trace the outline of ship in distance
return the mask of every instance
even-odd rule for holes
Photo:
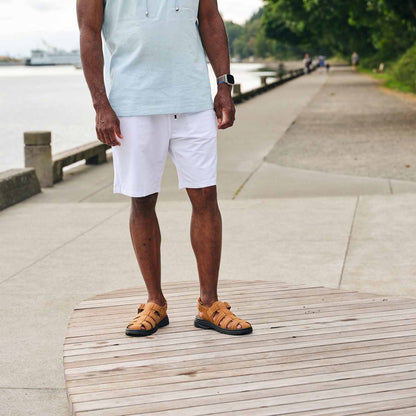
[[[38,66],[61,65],[73,65],[78,68],[81,67],[80,49],[75,49],[68,51],[51,46],[47,42],[42,39],[42,41],[45,45],[47,49],[31,49],[31,56],[25,60],[25,65],[32,66]]]

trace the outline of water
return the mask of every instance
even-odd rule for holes
[[[45,130],[52,131],[52,152],[56,153],[96,140],[95,125],[95,114],[88,89],[82,71],[71,66],[43,67],[9,66],[0,67],[0,171],[12,168],[19,168],[24,166],[23,142],[23,132],[33,130]],[[270,74],[257,71],[263,65],[257,64],[236,63],[232,65],[232,72],[236,78],[236,82],[241,84],[243,92],[260,86],[260,75]],[[210,76],[213,96],[216,90],[215,75],[210,67]]]

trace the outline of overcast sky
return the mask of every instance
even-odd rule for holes
[[[78,30],[75,11],[76,0],[0,0],[0,55],[23,56],[28,56],[32,48],[44,48],[41,38],[52,45],[68,49],[78,48]],[[242,23],[262,6],[262,0],[218,0],[220,10],[226,20],[232,20],[237,23]]]

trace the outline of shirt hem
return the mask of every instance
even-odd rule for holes
[[[177,107],[172,107],[168,106],[164,107],[158,106],[157,108],[151,107],[146,107],[146,109],[141,110],[129,108],[122,108],[115,106],[111,106],[118,117],[128,117],[144,115],[169,114],[177,114],[195,112],[203,111],[215,108],[213,102],[212,102],[204,105],[193,105]],[[140,107],[139,105],[136,107]]]

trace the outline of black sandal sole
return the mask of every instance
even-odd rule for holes
[[[218,332],[223,333],[229,335],[243,335],[248,334],[252,332],[252,327],[237,329],[234,330],[223,328],[214,324],[211,322],[200,318],[200,317],[196,316],[194,322],[194,326],[198,328],[205,329],[212,329]]]
[[[134,330],[127,328],[126,327],[125,333],[126,335],[133,336],[138,336],[138,337],[142,336],[146,336],[150,335],[154,333],[160,328],[168,325],[169,323],[169,319],[167,315],[166,317],[161,320],[155,327],[149,330]]]

